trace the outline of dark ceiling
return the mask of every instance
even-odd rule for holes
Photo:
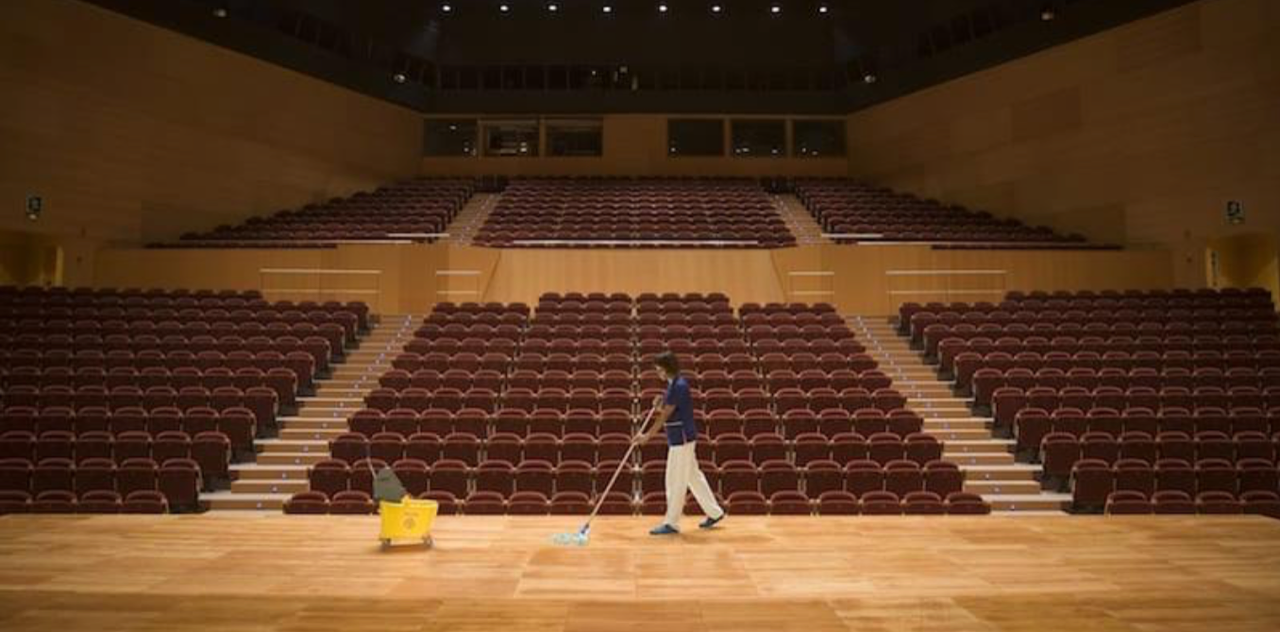
[[[1188,2],[1189,0],[728,0],[614,0],[132,0],[86,0],[123,13],[426,112],[465,113],[550,113],[671,112],[841,114]]]

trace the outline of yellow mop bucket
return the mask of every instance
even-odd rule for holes
[[[414,541],[422,543],[429,547],[433,545],[430,530],[438,512],[438,505],[437,501],[415,499],[406,497],[401,502],[381,501],[380,506],[381,523],[380,540],[384,549],[390,548],[396,542]]]

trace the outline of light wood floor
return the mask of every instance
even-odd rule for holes
[[[1222,631],[1280,629],[1280,521],[1254,517],[984,517],[732,518],[718,531],[657,540],[646,535],[649,518],[601,518],[587,548],[557,548],[549,544],[551,534],[576,528],[580,518],[444,517],[436,524],[437,549],[379,552],[376,517],[301,517],[212,514],[174,517],[0,517],[0,630],[166,630],[361,630],[592,631],[636,630],[679,631],[1135,630]]]

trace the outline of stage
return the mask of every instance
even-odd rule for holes
[[[652,518],[600,518],[587,548],[552,547],[550,535],[577,528],[580,517],[441,517],[435,527],[436,549],[379,550],[377,517],[310,517],[226,512],[192,516],[12,516],[0,518],[0,630],[322,630],[389,632],[404,630],[728,631],[923,630],[1280,630],[1280,521],[1257,517],[732,517],[717,531],[700,533],[688,519],[685,535],[661,540],[645,534]]]

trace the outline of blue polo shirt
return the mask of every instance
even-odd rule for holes
[[[697,439],[699,432],[693,413],[693,405],[690,386],[684,377],[679,376],[669,382],[664,401],[665,405],[674,406],[674,411],[665,424],[666,435],[670,446],[679,446]]]

